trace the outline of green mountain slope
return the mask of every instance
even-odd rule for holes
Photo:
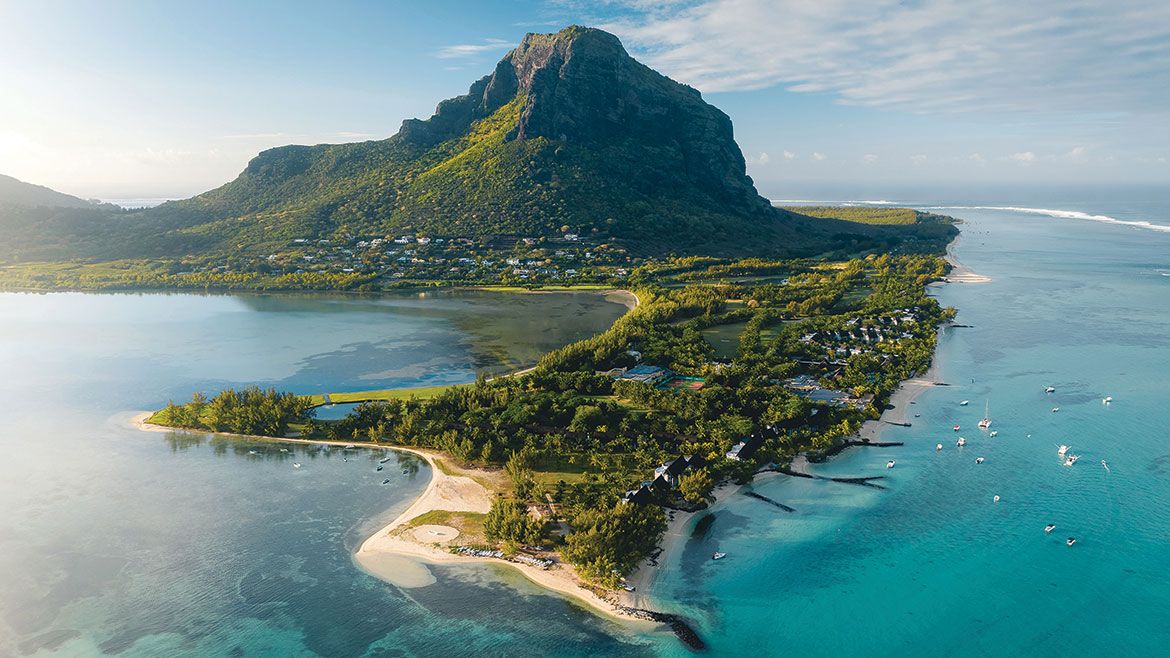
[[[27,183],[12,177],[0,174],[0,205],[27,207],[80,208],[91,207],[95,204],[80,198],[59,192],[43,186]]]
[[[773,207],[755,191],[727,115],[704,101],[698,91],[661,75],[631,58],[615,36],[593,28],[571,27],[554,34],[530,34],[464,95],[441,102],[431,119],[405,121],[397,134],[385,140],[349,144],[281,147],[259,153],[235,181],[198,196],[144,211],[96,216],[90,212],[0,218],[0,227],[11,226],[14,248],[0,251],[0,258],[122,258],[267,254],[282,251],[295,241],[418,234],[433,237],[482,239],[498,236],[545,238],[567,232],[621,247],[636,256],[675,254],[738,255],[806,255],[834,249],[899,242],[911,231],[808,217]],[[35,232],[49,227],[52,235],[37,244]]]

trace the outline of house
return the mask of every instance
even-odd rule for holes
[[[672,372],[664,368],[656,366],[641,364],[628,369],[618,378],[624,380],[633,381],[637,381],[653,385],[658,383],[672,376]]]
[[[663,485],[670,489],[677,486],[679,477],[692,468],[696,468],[701,465],[701,458],[689,456],[683,456],[674,459],[660,466],[655,471],[653,485]]]
[[[724,455],[729,459],[737,461],[741,461],[752,458],[762,445],[764,440],[764,436],[754,434],[748,438],[737,443]]]
[[[643,482],[638,488],[627,491],[621,498],[621,503],[629,503],[640,504],[649,502],[654,498],[650,482]]]

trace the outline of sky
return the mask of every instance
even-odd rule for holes
[[[395,133],[404,118],[429,116],[439,100],[463,93],[528,32],[550,32],[573,23],[614,31],[637,59],[703,92],[705,98],[730,115],[750,173],[765,196],[799,196],[800,189],[842,180],[900,187],[931,184],[1049,184],[1170,183],[1170,3],[1163,0],[599,0],[449,0],[365,2],[78,0],[0,0],[0,173],[88,198],[186,197],[233,180],[255,153],[272,146],[381,139]]]

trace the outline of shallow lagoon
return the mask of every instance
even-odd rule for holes
[[[278,295],[0,294],[0,393],[8,403],[0,433],[0,655],[271,656],[501,655],[519,643],[539,653],[625,655],[643,653],[645,641],[514,576],[486,566],[435,568],[433,586],[401,590],[361,573],[349,557],[359,543],[404,509],[428,482],[427,465],[405,455],[388,476],[374,471],[379,454],[243,443],[222,438],[141,432],[126,426],[133,412],[204,391],[253,383],[304,392],[468,382],[480,371],[495,373],[528,365],[547,349],[601,331],[626,309],[595,295],[443,292],[379,297]]]

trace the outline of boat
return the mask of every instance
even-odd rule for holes
[[[1044,531],[1046,533],[1050,533],[1056,528],[1056,524],[1049,524],[1045,526]]]
[[[1060,411],[1060,409],[1059,407],[1055,407],[1051,409],[1052,413],[1056,413]]]
[[[966,443],[965,438],[961,437],[960,436],[956,443],[956,447],[961,447],[965,446]]]
[[[999,495],[995,495],[993,498],[993,502],[997,503],[1000,502],[1000,497]]]
[[[293,468],[300,469],[302,465],[299,463],[294,463],[293,466]]]
[[[390,483],[390,479],[384,479],[381,484],[384,485]]]
[[[379,459],[379,464],[384,464],[390,461],[391,457],[388,456],[384,458],[380,460]]]
[[[723,552],[714,552],[712,558],[714,560],[719,560],[725,558],[727,554]]]
[[[891,469],[895,466],[896,462],[895,460],[889,460],[887,463],[886,467],[887,469]]]
[[[248,453],[250,455],[256,455],[258,454],[257,451],[253,450],[249,450]]]
[[[1067,467],[1074,465],[1079,458],[1079,455],[1071,454],[1066,457],[1064,464]]]
[[[998,431],[991,431],[989,434],[990,437],[995,437],[998,435]]]
[[[984,457],[980,456],[981,457],[977,457],[975,461],[976,461],[977,464],[982,464],[984,461]]]
[[[985,413],[983,418],[979,421],[978,426],[981,429],[987,429],[991,425],[991,421],[989,415],[989,403],[985,403]]]
[[[913,415],[915,416],[913,417],[917,418],[921,417],[921,414],[919,413],[917,413]]]
[[[1110,396],[1105,396],[1107,397],[1103,398],[1103,403],[1105,404],[1109,404],[1112,402],[1113,398]]]
[[[1052,386],[1048,386],[1047,388],[1046,386],[1045,392],[1050,394],[1054,392],[1055,392],[1056,389]]]
[[[1111,472],[1107,463],[1105,459],[1101,460],[1101,464],[1105,469],[1106,471],[1111,473]]]
[[[348,444],[344,446],[344,449],[348,450],[352,450],[356,449],[356,445],[352,444]]]
[[[1064,457],[1067,452],[1071,447],[1063,444],[1058,447],[1058,456]]]
[[[636,591],[636,587],[632,586],[628,584],[622,584],[621,587],[624,590],[628,592],[632,592]]]
[[[376,471],[379,472],[383,470],[384,466],[380,465],[376,467]]]
[[[936,446],[936,451],[940,451],[943,449],[943,445],[942,443],[938,443]]]
[[[968,400],[964,400],[960,402],[960,406],[966,406],[970,403],[969,402]]]
[[[1066,540],[1066,545],[1070,547],[1074,545],[1077,541],[1074,537],[1068,537]]]
[[[953,431],[957,431],[956,432],[960,430],[960,425],[957,424],[953,426]]]
[[[285,448],[281,448],[278,450],[282,453],[287,453],[288,451],[289,450]]]
[[[404,475],[409,473],[408,469],[403,469],[402,472]]]

